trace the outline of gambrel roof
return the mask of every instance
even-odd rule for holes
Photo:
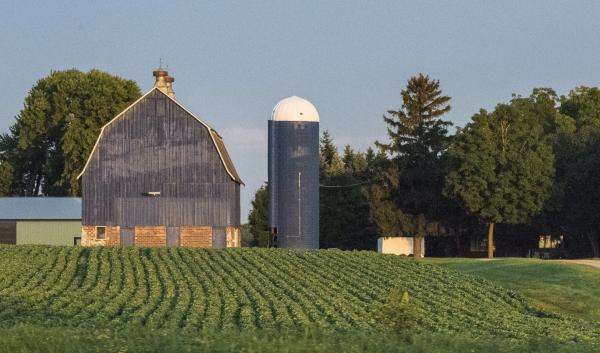
[[[96,150],[103,135],[104,130],[111,124],[123,115],[133,107],[149,95],[156,90],[173,102],[195,119],[198,122],[207,128],[212,141],[224,167],[231,179],[237,183],[244,185],[236,170],[234,165],[228,153],[222,138],[215,130],[184,107],[178,102],[163,92],[158,87],[153,87],[153,88],[125,109],[102,127],[100,133],[92,150],[81,172],[77,177],[79,179],[84,174],[90,163],[93,155]]]

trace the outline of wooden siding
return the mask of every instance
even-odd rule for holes
[[[240,185],[232,180],[224,167],[207,128],[182,108],[159,91],[155,90],[106,127],[82,177],[83,205],[82,224],[87,225],[115,225],[125,227],[160,225],[167,227],[179,227],[185,225],[211,225],[215,227],[240,226]],[[147,192],[160,192],[160,196],[147,196]]]
[[[0,244],[16,244],[16,221],[0,221]]]

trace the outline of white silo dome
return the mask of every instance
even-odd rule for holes
[[[276,121],[298,121],[319,122],[319,115],[317,110],[313,104],[307,100],[297,96],[293,96],[280,100],[276,105],[273,110],[271,118]]]

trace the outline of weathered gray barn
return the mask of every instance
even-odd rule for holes
[[[240,246],[240,187],[243,183],[236,171],[220,135],[212,128],[187,110],[175,100],[171,85],[174,80],[163,69],[153,72],[157,82],[153,88],[103,127],[97,141],[81,174],[82,182],[82,245],[184,246],[195,247],[219,247]]]

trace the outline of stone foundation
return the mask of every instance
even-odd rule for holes
[[[135,236],[134,245],[138,247],[165,247],[167,242],[166,239],[166,227],[162,226],[135,226]]]
[[[227,248],[234,247],[238,248],[241,247],[241,232],[239,228],[229,226],[227,227],[226,228],[226,246]]]
[[[181,226],[179,229],[179,246],[193,248],[213,248],[213,232],[211,226]],[[104,239],[98,239],[97,234],[97,226],[82,226],[81,246],[121,246],[121,231],[119,226],[106,226],[105,235]],[[136,226],[134,229],[134,246],[141,247],[163,247],[167,246],[167,232],[165,226]],[[241,247],[241,233],[239,228],[228,226],[226,229],[226,247]]]
[[[81,243],[82,246],[120,246],[120,226],[106,226],[106,231],[104,239],[97,239],[97,226],[82,226],[82,230]]]
[[[212,233],[212,226],[181,226],[180,229],[180,247],[201,248],[212,248],[213,244]]]

